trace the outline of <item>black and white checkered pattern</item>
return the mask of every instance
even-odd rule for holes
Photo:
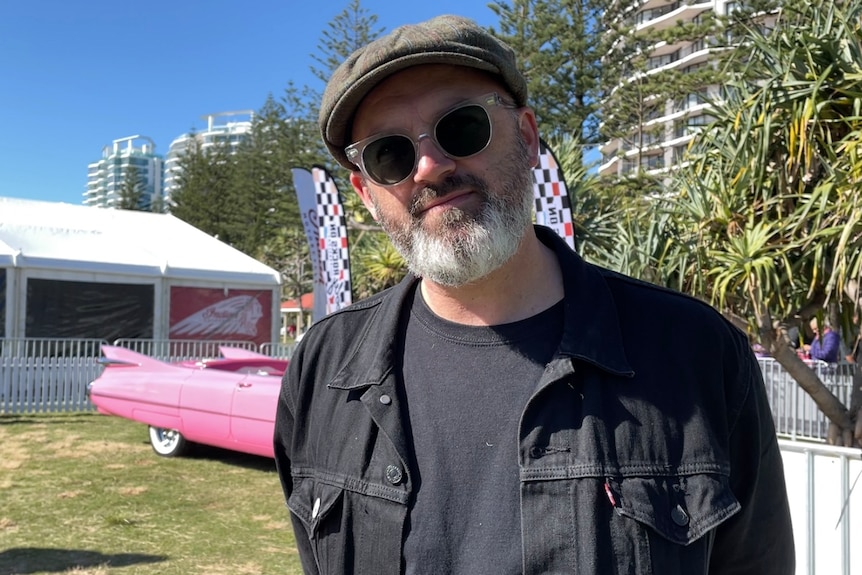
[[[325,277],[326,309],[327,314],[352,304],[352,293],[346,220],[338,191],[334,181],[325,168],[315,166],[312,170],[312,176],[315,184],[319,222],[320,258]]]
[[[536,220],[538,224],[547,226],[555,230],[574,250],[575,246],[574,229],[572,219],[571,208],[563,173],[553,153],[544,141],[540,141],[539,162],[533,171]]]

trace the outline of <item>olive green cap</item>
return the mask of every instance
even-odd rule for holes
[[[518,70],[514,50],[468,18],[450,15],[443,15],[418,24],[401,26],[384,36],[355,51],[333,72],[322,97],[319,118],[319,125],[324,142],[332,155],[341,165],[351,170],[356,169],[344,153],[355,112],[364,97],[378,84],[392,74],[413,66],[427,64],[447,64],[470,67],[497,75],[519,107],[526,104],[527,94],[526,80]]]

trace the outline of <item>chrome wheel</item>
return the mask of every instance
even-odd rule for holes
[[[149,433],[150,441],[154,451],[161,456],[168,457],[173,457],[181,455],[187,450],[187,442],[180,432],[176,430],[149,426]]]

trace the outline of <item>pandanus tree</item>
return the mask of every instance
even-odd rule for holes
[[[674,214],[676,242],[663,266],[685,278],[683,289],[711,300],[720,310],[747,323],[753,336],[815,401],[831,422],[829,442],[844,445],[862,444],[862,411],[856,396],[848,410],[789,345],[783,327],[789,320],[827,315],[847,328],[860,304],[858,291],[862,253],[862,66],[862,0],[792,0],[783,4],[775,26],[770,29],[751,28],[732,61],[738,72],[710,113],[716,119],[694,142],[683,167],[674,175],[675,193],[670,211]]]

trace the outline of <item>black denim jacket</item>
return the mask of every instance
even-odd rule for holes
[[[536,226],[537,236],[557,253],[564,275],[565,329],[557,355],[547,367],[521,417],[519,442],[523,573],[680,575],[717,574],[786,575],[794,573],[794,548],[781,458],[759,368],[744,335],[703,302],[587,264],[549,229]],[[399,285],[320,320],[307,333],[292,358],[278,402],[275,437],[276,461],[306,573],[399,575],[406,519],[412,494],[410,443],[405,428],[399,358],[407,301],[416,278],[408,277]]]

